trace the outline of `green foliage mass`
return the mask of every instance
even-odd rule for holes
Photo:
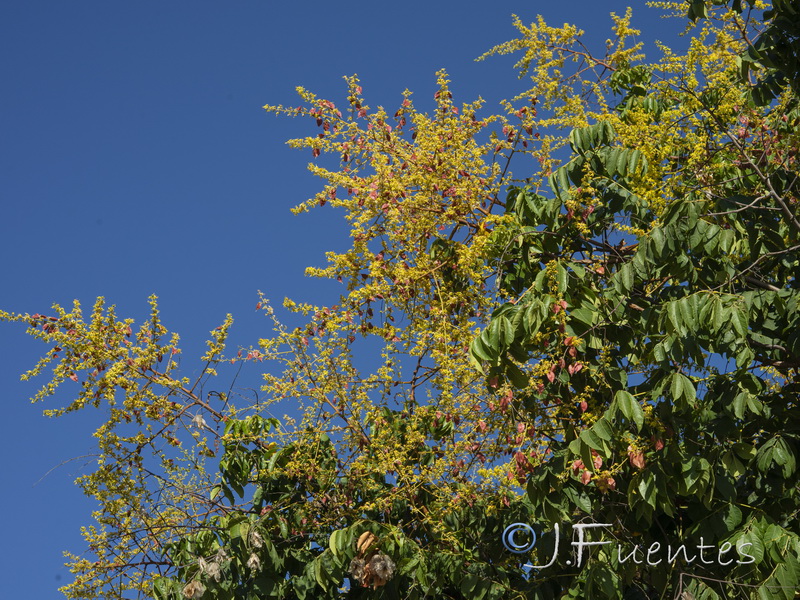
[[[514,299],[496,310],[490,324],[472,346],[474,357],[490,365],[490,376],[505,375],[520,386],[518,363],[552,360],[553,366],[537,391],[522,400],[529,403],[570,402],[562,434],[551,442],[549,459],[538,465],[527,480],[527,497],[545,531],[557,523],[588,521],[609,524],[604,534],[616,543],[600,547],[581,571],[566,566],[567,550],[555,566],[536,575],[541,584],[531,597],[668,598],[794,598],[800,575],[797,456],[800,449],[800,409],[798,405],[800,232],[797,216],[797,111],[796,88],[798,9],[787,2],[763,14],[768,26],[742,54],[742,62],[766,71],[749,88],[745,78],[734,95],[703,81],[696,88],[648,86],[635,66],[612,77],[625,94],[618,108],[623,124],[643,114],[658,122],[665,109],[698,111],[708,144],[703,161],[686,170],[679,155],[669,159],[681,192],[657,207],[636,193],[638,171],[646,169],[637,140],[621,141],[607,121],[571,132],[572,159],[552,174],[549,199],[528,186],[511,188],[505,206],[513,221],[502,233],[501,284]],[[599,202],[579,215],[569,209],[569,201],[588,186]],[[665,545],[686,544],[694,561],[668,561]],[[558,331],[541,332],[560,301],[565,315]],[[726,100],[736,94],[738,119],[732,123],[720,115]],[[624,242],[618,223],[639,227],[634,243]],[[689,13],[692,18],[710,16],[704,2],[694,2]],[[722,548],[739,550],[736,560],[715,553]],[[761,133],[752,136],[749,127],[757,122]],[[582,408],[573,406],[577,397],[586,397]],[[642,554],[629,556],[635,543]]]
[[[98,503],[97,525],[83,532],[96,561],[72,556],[75,582],[63,589],[70,597],[228,600],[354,598],[477,600],[795,598],[800,578],[798,455],[800,451],[800,220],[798,216],[799,89],[798,16],[796,2],[653,2],[685,19],[693,38],[685,56],[663,48],[660,60],[645,61],[628,16],[614,16],[614,34],[602,56],[588,53],[576,28],[516,23],[520,36],[489,53],[523,53],[518,67],[532,78],[530,90],[504,103],[505,114],[480,117],[481,102],[457,107],[440,72],[434,114],[417,113],[407,94],[394,118],[366,106],[357,78],[349,78],[346,110],[300,89],[306,108],[267,107],[276,112],[311,117],[321,132],[292,145],[339,156],[339,170],[310,166],[327,183],[301,210],[328,203],[346,212],[353,246],[310,274],[343,280],[349,290],[331,307],[284,303],[306,323],[287,330],[264,301],[258,305],[275,323],[275,335],[231,358],[224,355],[230,320],[214,331],[197,380],[179,377],[177,336],[168,341],[156,309],[137,335],[99,300],[89,321],[57,307],[55,316],[1,314],[53,347],[29,376],[55,361],[54,377],[36,398],[42,400],[67,381],[82,382],[78,397],[63,412],[108,404],[111,417],[97,432],[101,453],[98,469],[79,482]],[[266,372],[262,400],[246,405],[231,391],[206,393],[227,362],[258,365],[265,359],[283,368]],[[271,417],[286,397],[301,404],[301,417]],[[354,353],[361,343],[380,365],[369,374]]]

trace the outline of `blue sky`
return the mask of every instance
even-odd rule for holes
[[[246,345],[268,334],[267,322],[254,312],[258,289],[277,302],[285,296],[321,303],[336,302],[336,284],[304,279],[303,267],[323,264],[323,251],[344,248],[348,241],[341,216],[328,208],[295,217],[288,209],[315,193],[318,183],[304,168],[311,154],[290,150],[284,142],[312,131],[305,122],[266,115],[265,103],[296,105],[295,86],[302,85],[336,102],[344,98],[343,76],[358,73],[369,104],[394,108],[407,87],[418,100],[431,98],[438,68],[448,69],[457,103],[483,96],[490,111],[516,82],[511,60],[498,58],[476,64],[472,59],[513,35],[512,12],[528,23],[541,13],[552,25],[570,21],[587,31],[587,40],[597,49],[609,35],[609,11],[624,12],[626,3],[615,0],[552,2],[506,0],[476,3],[452,0],[359,3],[238,1],[234,2],[54,2],[9,2],[0,21],[0,207],[0,249],[2,253],[0,309],[47,314],[53,301],[68,306],[77,297],[87,309],[99,294],[118,307],[120,316],[144,317],[149,294],[158,294],[165,325],[181,334],[187,360],[197,353],[207,335],[230,311],[235,317],[234,341]],[[93,450],[91,434],[100,416],[89,412],[51,421],[41,415],[42,408],[25,401],[36,389],[18,378],[45,350],[15,327],[0,324],[0,387],[7,413],[2,459],[4,558],[0,563],[0,598],[59,598],[56,588],[70,581],[60,552],[83,550],[79,527],[90,523],[91,504],[72,483]],[[645,29],[646,39],[671,39],[680,23],[659,20],[656,12],[636,3],[635,23]],[[51,407],[68,401],[64,396],[52,400]]]

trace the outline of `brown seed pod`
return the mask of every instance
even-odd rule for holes
[[[365,568],[366,564],[364,560],[360,558],[354,558],[351,562],[349,568],[349,572],[352,577],[360,583],[363,581],[365,573]]]
[[[390,557],[378,551],[370,560],[365,570],[371,575],[371,582],[373,589],[377,589],[377,587],[385,585],[394,575],[396,565]]]
[[[377,543],[378,539],[373,533],[368,531],[361,534],[356,544],[356,549],[360,557],[364,557],[371,547]]]

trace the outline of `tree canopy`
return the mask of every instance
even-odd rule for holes
[[[346,97],[338,104],[299,87],[300,107],[265,106],[274,114],[310,119],[314,133],[289,143],[312,154],[311,172],[322,180],[320,192],[295,208],[300,212],[327,205],[345,214],[351,245],[308,275],[339,280],[346,291],[332,303],[282,303],[292,327],[264,297],[258,303],[273,331],[248,349],[226,350],[231,317],[212,332],[199,377],[187,378],[178,338],[164,329],[153,297],[151,317],[137,329],[100,298],[86,318],[78,304],[50,315],[1,313],[49,346],[27,378],[53,371],[35,399],[42,401],[70,382],[79,386],[72,402],[50,414],[107,406],[109,418],[97,431],[99,463],[77,483],[99,503],[94,524],[83,531],[91,557],[71,555],[75,581],[63,588],[68,597],[233,600],[331,598],[466,599],[533,598],[794,598],[800,576],[797,456],[800,451],[800,359],[798,171],[798,10],[790,0],[650,3],[687,23],[688,49],[683,54],[661,45],[658,58],[646,58],[631,13],[613,16],[613,32],[601,54],[584,46],[579,28],[513,21],[519,36],[484,55],[517,54],[519,75],[530,79],[527,90],[504,102],[498,114],[487,113],[481,100],[456,104],[445,72],[438,72],[432,112],[422,112],[407,91],[395,112],[369,106],[357,77],[346,77]],[[256,402],[236,393],[231,368],[264,369],[264,386]]]

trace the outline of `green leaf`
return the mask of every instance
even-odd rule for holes
[[[173,581],[165,577],[158,576],[153,581],[153,591],[155,600],[170,600],[172,597],[172,592],[174,588],[174,584]]]
[[[724,326],[727,322],[729,318],[729,312],[727,308],[720,299],[715,299],[714,302],[712,312],[713,330],[716,332],[721,332]]]
[[[792,600],[796,598],[795,591],[799,589],[798,582],[798,578],[800,575],[800,569],[795,558],[791,555],[786,558],[785,562],[777,565],[773,577],[767,582],[773,581],[779,585],[783,593],[785,600]]]
[[[289,535],[289,531],[287,522],[285,518],[279,515],[277,517],[280,533],[282,538],[288,539]]]
[[[210,500],[213,500],[218,496],[222,489],[222,485],[220,484],[216,484],[218,485],[213,486],[211,491],[210,494]]]
[[[666,241],[663,230],[660,227],[656,227],[651,230],[650,235],[650,244],[654,252],[655,256],[659,258],[663,255]]]
[[[565,497],[575,506],[588,515],[592,515],[592,503],[590,497],[584,492],[579,493],[577,490],[571,487],[564,487],[562,491]]]
[[[756,448],[752,444],[740,442],[733,445],[733,451],[741,458],[746,461],[750,461],[755,457],[756,453]]]
[[[274,453],[270,458],[268,465],[268,471],[272,472],[273,471],[278,460],[282,455],[284,451],[280,450]]]
[[[629,152],[628,167],[628,172],[632,174],[637,172],[637,166],[642,173],[642,174],[646,174],[648,170],[648,164],[646,159],[639,149],[635,149]]]
[[[505,363],[505,371],[507,376],[511,382],[516,388],[521,389],[528,387],[529,381],[528,376],[514,363],[509,361]]]
[[[731,406],[733,410],[734,416],[738,419],[742,419],[744,416],[748,398],[749,393],[742,391],[735,396]]]
[[[675,402],[683,398],[690,403],[694,401],[696,397],[696,391],[690,379],[681,373],[675,373],[672,375],[671,394]]]
[[[681,317],[681,320],[687,332],[697,330],[696,315],[692,309],[692,305],[689,297],[685,297],[677,301]]]
[[[638,401],[628,392],[624,390],[618,390],[615,395],[615,403],[620,413],[627,419],[637,425],[637,431],[640,431],[644,421],[644,413],[642,408]]]
[[[590,429],[584,429],[579,435],[580,440],[590,448],[599,452],[605,455],[605,447],[600,437]]]
[[[725,524],[729,531],[733,531],[742,521],[742,513],[740,509],[734,504],[729,504],[725,513],[723,520]]]
[[[632,263],[627,262],[616,272],[614,279],[614,284],[620,292],[627,294],[632,291],[634,284],[634,267]]]
[[[644,470],[640,475],[639,482],[635,489],[638,491],[640,498],[652,508],[655,509],[657,502],[657,486],[654,473],[648,470]]]
[[[789,478],[796,470],[796,459],[792,449],[784,438],[780,437],[774,439],[775,440],[773,451],[773,460],[776,465],[783,467],[783,474],[785,478]]]
[[[595,422],[595,423],[592,427],[592,431],[602,440],[611,441],[614,433],[610,424],[608,420],[605,415],[602,418]]]
[[[755,565],[761,563],[764,556],[764,547],[761,538],[752,531],[747,531],[740,535],[736,542],[736,548],[740,556],[743,563],[750,563],[751,559],[747,556],[754,558]]]
[[[347,530],[335,530],[331,535],[329,541],[329,547],[331,551],[334,555],[338,557],[342,556],[342,552],[345,546],[345,541],[347,538]]]
[[[731,322],[736,333],[741,337],[745,337],[748,331],[748,321],[747,316],[744,310],[736,306],[731,313]]]
[[[745,345],[743,345],[739,352],[736,354],[735,361],[738,369],[748,368],[751,364],[754,358],[754,355],[751,349]]]
[[[678,302],[673,301],[666,304],[669,321],[675,332],[685,336],[685,329],[682,324]]]
[[[559,262],[556,269],[556,278],[558,286],[558,290],[559,294],[564,295],[567,291],[567,287],[568,275],[566,270],[560,262]]]
[[[479,337],[474,338],[470,346],[470,353],[479,360],[490,361],[495,359],[497,355],[488,348],[485,343],[482,335],[477,336]]]
[[[314,561],[314,573],[317,584],[321,587],[327,592],[331,583],[331,579],[324,567],[322,563],[321,557],[317,557]]]
[[[593,325],[596,317],[597,317],[597,313],[587,308],[582,307],[570,311],[570,317],[575,319],[579,321],[589,327]]]
[[[464,597],[474,598],[477,600],[483,597],[487,591],[486,587],[479,585],[482,579],[477,575],[469,573],[470,574],[465,575],[460,584],[460,589]]]

